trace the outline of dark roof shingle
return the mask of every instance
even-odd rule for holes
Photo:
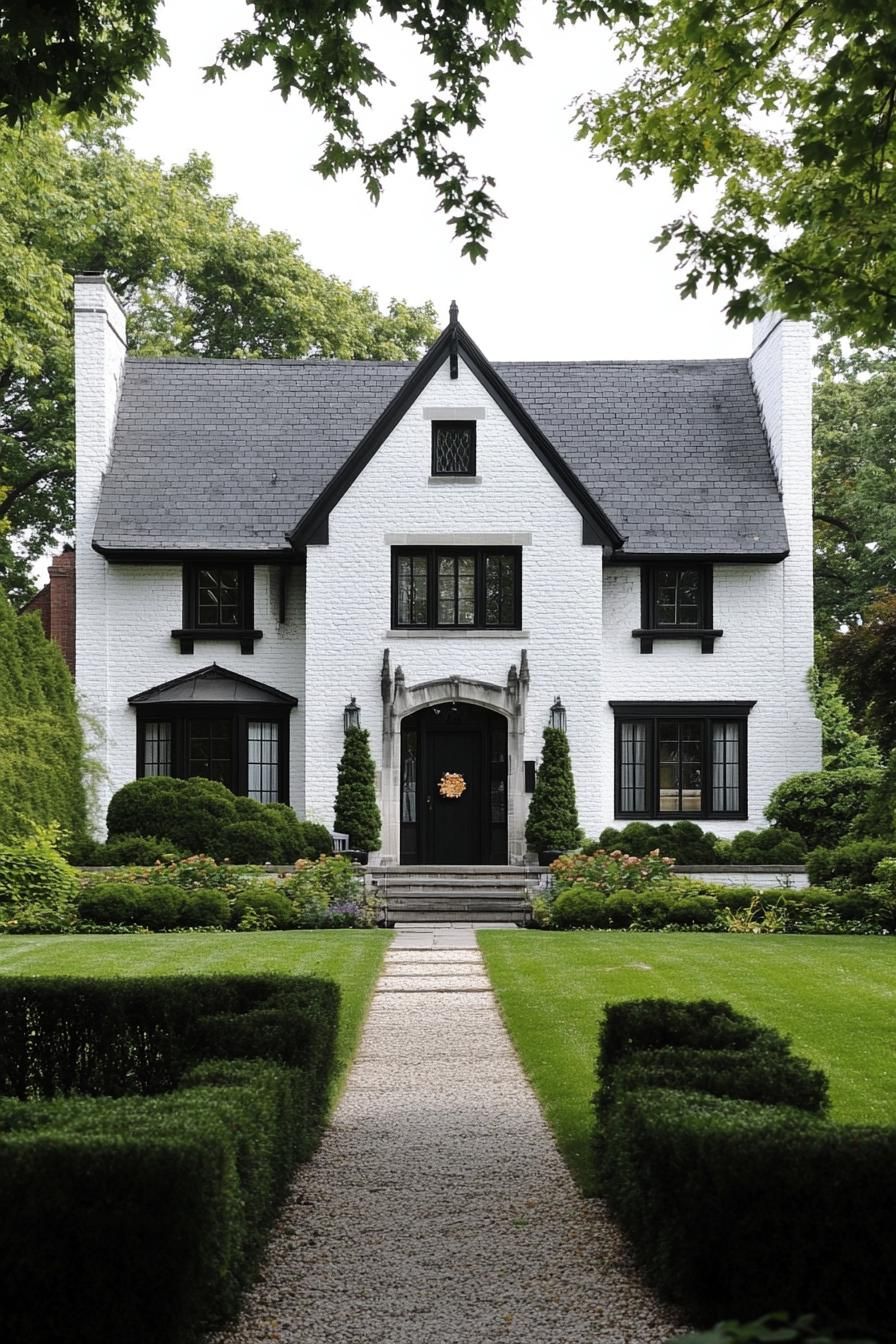
[[[284,550],[289,532],[405,383],[415,365],[406,362],[129,359],[126,363],[111,460],[103,486],[95,532],[95,543],[107,550]],[[496,363],[493,367],[619,530],[628,537],[626,552],[666,553],[771,554],[787,550],[786,527],[746,361],[600,363]]]

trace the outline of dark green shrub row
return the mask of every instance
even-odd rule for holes
[[[759,925],[770,918],[769,930],[777,932],[884,932],[896,930],[896,899],[878,887],[837,891],[823,887],[758,889],[746,886],[729,886],[685,878],[673,878],[656,882],[639,891],[621,889],[606,894],[580,883],[559,891],[553,902],[540,904],[538,911],[541,926],[562,929],[605,929],[738,931],[736,917],[752,910]]]
[[[213,890],[184,890],[172,883],[161,881],[146,883],[122,880],[113,882],[90,882],[81,890],[78,900],[78,915],[81,920],[96,925],[138,925],[155,931],[176,928],[227,927],[231,919],[230,905],[224,893]]]
[[[786,1310],[802,1309],[871,1327],[884,1327],[896,1314],[896,1285],[890,1269],[889,1227],[896,1190],[896,1130],[834,1125],[821,1116],[827,1100],[824,1076],[791,1055],[781,1035],[734,1012],[727,1003],[639,1001],[609,1006],[600,1037],[597,1160],[603,1194],[635,1246],[638,1258],[659,1291],[681,1302],[697,1321],[760,1313],[772,1300]]]
[[[136,835],[120,835],[101,842],[92,839],[84,840],[71,849],[70,860],[79,867],[150,866],[158,862],[167,863],[187,856],[187,851],[176,846],[165,837]]]
[[[297,859],[315,859],[333,849],[329,832],[319,823],[301,822],[289,806],[273,803],[265,804],[234,794],[217,782],[196,778],[186,780],[167,777],[150,777],[130,782],[113,795],[106,815],[109,838],[138,836],[160,838],[180,853],[202,854],[236,863],[262,863],[291,864]]]
[[[238,1061],[198,1070],[192,1087],[150,1098],[90,1098],[0,1106],[0,1196],[5,1212],[0,1224],[0,1248],[7,1270],[0,1285],[0,1311],[10,1338],[29,1344],[159,1344],[190,1340],[235,1312],[297,1152],[296,1098],[302,1083],[289,1070],[266,1062]],[[47,1265],[52,1266],[52,1291],[47,1291]]]
[[[181,1344],[232,1315],[257,1263],[263,1242],[295,1162],[309,1154],[320,1126],[334,1055],[339,993],[331,983],[276,975],[133,981],[0,981],[0,1010],[7,1090],[41,1100],[0,1099],[0,1250],[6,1269],[0,1281],[0,1314],[10,1338],[26,1344],[120,1344]],[[106,1095],[53,1096],[69,1091]]]
[[[896,839],[866,838],[847,842],[832,848],[817,847],[806,857],[806,868],[813,885],[839,884],[845,887],[862,887],[874,881],[874,870],[881,860],[888,857],[896,857]]]
[[[729,841],[720,840],[714,833],[704,830],[693,822],[680,821],[653,826],[645,822],[631,822],[620,830],[609,827],[602,831],[597,842],[587,841],[583,847],[587,853],[592,849],[620,850],[630,855],[643,856],[658,848],[663,855],[674,858],[676,864],[695,865],[741,864],[758,865],[802,863],[806,852],[805,842],[795,830],[773,827],[758,831],[744,830]]]
[[[636,1245],[638,1258],[659,1290],[682,1302],[698,1320],[758,1313],[770,1300],[874,1328],[888,1326],[896,1317],[896,1290],[891,1257],[892,1209],[896,1193],[896,1130],[834,1125],[795,1108],[683,1092],[640,1089],[626,1095],[611,1111],[603,1134],[608,1160],[604,1186],[613,1211]]]
[[[366,896],[349,859],[336,855],[313,861],[300,860],[291,874],[278,883],[264,877],[248,878],[237,869],[217,865],[212,859],[198,857],[125,877],[96,875],[86,880],[79,894],[77,911],[80,922],[90,928],[138,926],[155,930],[208,927],[256,930],[336,927],[364,927],[373,923],[375,911],[372,897]]]
[[[788,1053],[787,1041],[780,1033],[735,1010],[727,1002],[712,1000],[685,1001],[666,999],[641,999],[607,1005],[600,1031],[598,1072],[601,1079],[606,1080],[613,1069],[639,1052],[673,1047],[691,1050],[745,1050],[758,1047],[778,1053],[783,1059]]]
[[[0,1094],[24,1099],[71,1093],[114,1096],[124,1092],[155,1093],[177,1086],[183,1072],[201,1059],[225,1055],[262,1057],[311,1068],[325,1074],[329,1072],[339,993],[332,983],[307,977],[227,975],[115,979],[0,977]],[[241,1024],[241,1049],[231,1049],[236,1018]]]
[[[869,806],[882,781],[883,771],[878,768],[856,767],[845,769],[798,773],[774,788],[764,813],[773,824],[800,833],[809,849],[837,846],[852,829],[857,819]],[[892,829],[892,817],[887,828]]]

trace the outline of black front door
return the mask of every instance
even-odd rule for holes
[[[474,864],[481,862],[480,817],[482,806],[481,734],[469,732],[436,732],[429,737],[430,752],[429,793],[425,803],[431,818],[431,848],[427,863]]]
[[[473,706],[454,703],[422,710],[402,723],[401,816],[401,862],[407,864],[503,864],[507,862],[507,737],[506,722],[501,715]]]

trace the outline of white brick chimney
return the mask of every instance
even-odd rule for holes
[[[89,718],[85,729],[92,738],[92,755],[104,766],[108,749],[108,697],[106,644],[108,629],[106,621],[106,561],[91,548],[104,473],[108,465],[126,349],[126,322],[122,307],[101,274],[75,276],[74,303],[76,443],[76,668],[81,703]]]
[[[786,701],[791,719],[791,741],[788,756],[792,772],[821,768],[820,725],[814,716],[805,680],[814,658],[813,635],[812,402],[812,356],[810,323],[789,321],[778,313],[770,313],[755,325],[751,372],[768,440],[771,459],[783,503],[790,553],[781,566],[784,604],[784,665],[787,670]]]

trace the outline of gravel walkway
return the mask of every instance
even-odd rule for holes
[[[598,1202],[580,1197],[556,1149],[500,1018],[471,929],[400,932],[391,946],[344,1095],[315,1158],[300,1170],[270,1247],[267,1264],[236,1329],[215,1339],[220,1344],[510,1344],[662,1344],[676,1323],[639,1282],[621,1240]]]

